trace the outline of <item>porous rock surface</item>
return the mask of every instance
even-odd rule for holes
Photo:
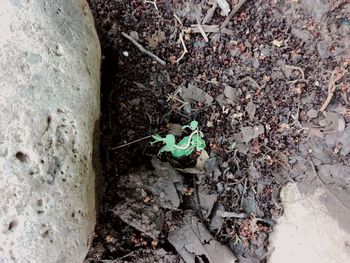
[[[57,0],[53,1],[1,0],[0,5],[0,198],[0,262],[82,262],[87,252],[95,224],[95,203],[94,184],[95,176],[92,163],[93,143],[93,135],[99,116],[100,61],[101,55],[99,43],[90,10],[85,0]]]

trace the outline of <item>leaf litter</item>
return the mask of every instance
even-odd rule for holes
[[[182,99],[186,102],[188,102],[189,103],[185,105],[184,109],[187,114],[191,114],[192,112],[192,108],[191,103],[195,102],[199,103],[203,103],[207,106],[210,106],[214,100],[212,96],[209,95],[204,91],[191,83],[190,83],[186,86],[182,86],[181,88],[180,95]]]
[[[224,246],[214,239],[203,223],[199,221],[197,217],[190,213],[186,213],[180,225],[176,226],[174,230],[169,233],[168,240],[175,248],[184,260],[187,263],[203,262],[204,263],[208,262],[211,263],[234,263],[236,260],[236,258],[230,250],[225,246]]]
[[[120,197],[125,198],[125,202],[120,202],[113,208],[113,212],[125,222],[154,239],[159,235],[163,227],[164,214],[161,208],[173,210],[178,208],[181,202],[181,193],[184,189],[182,176],[168,163],[163,163],[156,158],[152,158],[152,164],[155,171],[144,171],[130,174],[124,178],[123,185],[119,187]]]
[[[143,0],[121,1],[90,0],[95,16],[104,55],[103,65],[102,126],[102,153],[105,189],[100,217],[92,249],[87,260],[94,262],[108,258],[122,262],[183,262],[180,255],[199,262],[210,260],[207,240],[198,239],[195,248],[181,244],[180,235],[192,225],[204,231],[192,232],[190,240],[196,240],[195,234],[206,236],[204,228],[209,230],[208,240],[215,240],[231,251],[240,262],[264,262],[269,253],[267,249],[268,237],[275,220],[282,212],[278,197],[280,187],[287,182],[303,180],[309,173],[305,156],[311,154],[320,177],[331,191],[336,193],[339,185],[345,186],[339,197],[343,201],[348,188],[343,177],[334,176],[333,171],[342,175],[347,174],[349,163],[349,112],[347,83],[350,76],[345,72],[341,79],[331,80],[329,72],[337,72],[335,65],[348,70],[350,63],[345,38],[348,29],[337,21],[336,15],[347,16],[342,5],[330,12],[328,18],[319,20],[316,31],[312,15],[302,1],[287,2],[279,1],[227,1],[231,11],[227,17],[223,17],[216,1],[168,1],[158,0],[151,4]],[[158,160],[148,161],[160,150],[139,139],[170,130],[173,135],[183,136],[178,124],[188,123],[189,118],[198,119],[203,126],[207,148],[198,156],[197,152],[175,162],[165,154]],[[129,32],[130,37],[145,47],[137,50],[127,39],[120,36],[119,31]],[[170,232],[175,234],[179,252],[168,241]],[[133,141],[137,142],[111,152],[110,147]],[[177,93],[176,99],[168,101],[166,96],[182,89],[184,93]],[[318,110],[325,103],[326,107],[322,113]],[[297,19],[294,13],[303,14]],[[200,254],[206,248],[208,254]],[[122,55],[127,49],[129,56]],[[193,211],[190,218],[187,210]]]

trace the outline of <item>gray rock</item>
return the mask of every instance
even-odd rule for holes
[[[285,262],[289,263],[300,262],[318,262],[322,263],[335,262],[350,262],[350,252],[349,248],[350,236],[349,227],[339,224],[339,218],[343,218],[349,226],[349,210],[347,210],[330,195],[327,190],[319,185],[312,191],[306,187],[307,192],[302,193],[298,188],[298,184],[290,183],[285,186],[281,192],[281,197],[284,210],[283,216],[278,219],[278,224],[274,227],[274,231],[270,236],[270,246],[269,251],[272,251],[268,261],[270,263],[274,263]],[[334,202],[332,211],[325,203],[325,200]],[[319,180],[313,180],[317,184]]]
[[[94,128],[98,126],[97,121],[99,117],[100,48],[91,13],[85,0],[28,1],[22,0],[1,0],[0,5],[0,185],[0,262],[82,262],[87,252],[94,228],[95,216],[94,172],[92,162]]]
[[[318,111],[314,109],[310,109],[307,113],[307,116],[311,119],[313,119],[317,117],[319,111]]]
[[[312,40],[312,36],[310,32],[305,29],[292,28],[291,31],[291,32],[293,35],[301,40],[307,42],[305,41],[310,41],[311,38]]]

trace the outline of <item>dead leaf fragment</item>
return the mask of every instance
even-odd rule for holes
[[[247,196],[243,196],[242,203],[242,207],[245,213],[249,215],[255,215],[259,217],[263,217],[265,215],[259,207],[254,195],[252,191],[249,191],[248,195]]]
[[[250,101],[247,105],[246,110],[247,114],[248,114],[250,122],[251,121],[253,121],[256,111],[256,105],[252,102],[254,101]]]
[[[212,231],[214,231],[218,232],[222,229],[223,223],[224,225],[225,219],[221,216],[221,212],[226,210],[222,204],[218,204],[213,213],[213,215],[210,221],[209,229]]]
[[[328,145],[333,148],[337,145],[342,145],[340,152],[341,155],[345,156],[350,153],[350,127],[346,127],[343,131],[344,132],[335,132],[326,134],[325,138],[326,140],[327,145]]]
[[[178,124],[170,124],[169,130],[168,131],[169,133],[174,135],[177,136],[181,136],[182,134],[182,126]]]
[[[194,167],[190,167],[182,169],[176,169],[179,171],[183,173],[190,174],[197,174],[197,175],[201,174],[205,174],[205,167],[206,163],[209,159],[209,157],[208,153],[204,150],[202,150],[200,155],[197,159],[196,166]]]
[[[202,18],[203,17],[202,10],[202,4],[197,4],[193,3],[190,1],[186,1],[184,5],[179,9],[177,9],[175,13],[181,18],[185,18],[192,22],[195,22],[198,18]]]
[[[246,143],[250,142],[251,140],[256,138],[262,134],[263,134],[265,130],[263,125],[257,125],[259,126],[249,127],[242,127],[241,130],[236,139],[241,142]]]
[[[156,240],[163,226],[164,215],[161,208],[166,209],[177,209],[181,202],[181,195],[177,192],[182,192],[183,185],[182,181],[182,177],[168,162],[162,162],[156,158],[152,158],[152,164],[155,170],[145,170],[129,174],[123,179],[123,183],[117,190],[121,198],[126,200],[123,202],[119,202],[113,209],[113,213],[123,221],[128,224]],[[149,195],[153,196],[151,200]]]
[[[226,98],[226,103],[230,104],[232,105],[236,103],[236,102],[240,95],[241,97],[241,92],[238,88],[234,88],[228,85],[225,85],[224,94],[224,95]]]
[[[313,119],[317,117],[318,113],[318,111],[314,109],[310,109],[307,113],[307,116],[311,119]]]
[[[130,34],[130,36],[136,40],[137,41],[141,40],[139,38],[138,32],[134,31],[131,31]]]
[[[331,132],[342,131],[345,129],[345,124],[344,117],[340,114],[333,112],[327,112],[324,114],[324,118],[323,118],[319,120],[319,124],[322,128],[323,127],[324,132],[329,133]]]
[[[203,262],[214,263],[234,263],[236,260],[236,258],[228,247],[222,245],[217,241],[214,238],[206,228],[203,223],[199,222],[198,218],[192,215],[192,213],[187,213],[184,217],[182,223],[175,229],[169,233],[168,240],[174,247],[181,256],[183,260],[187,263]]]
[[[211,175],[214,179],[215,181],[221,174],[221,172],[219,167],[217,163],[217,159],[215,155],[216,154],[211,153],[210,156],[210,158],[206,161],[205,166],[205,167],[207,174]]]
[[[209,158],[209,156],[206,150],[202,150],[200,155],[197,159],[196,166],[196,168],[202,171],[204,171],[205,167],[205,164]]]
[[[338,120],[338,131],[340,132],[344,131],[344,130],[346,126],[346,125],[345,121],[343,117],[340,117]]]
[[[151,37],[148,41],[148,44],[151,49],[156,49],[160,43],[161,43],[166,40],[165,33],[163,31],[159,30],[157,30]]]
[[[281,47],[283,45],[283,41],[274,40],[273,39],[272,44],[278,47]]]
[[[218,196],[216,193],[210,192],[210,191],[207,187],[203,187],[203,185],[200,185],[198,188],[198,193],[199,205],[202,211],[202,214],[204,218],[207,218],[211,213],[213,207],[217,200]]]
[[[179,94],[184,101],[187,102],[191,102],[193,101],[203,103],[207,106],[210,106],[214,100],[213,97],[208,94],[203,90],[190,83],[189,83],[187,87],[182,87],[180,92]],[[187,113],[191,113],[191,109],[190,104],[186,104],[184,108]]]

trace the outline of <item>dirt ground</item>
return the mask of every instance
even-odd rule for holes
[[[192,262],[226,262],[221,256],[243,262],[265,262],[269,256],[268,239],[276,220],[284,210],[279,201],[280,188],[288,182],[303,180],[306,166],[310,168],[307,157],[311,154],[315,165],[349,165],[350,139],[349,73],[350,63],[350,5],[348,1],[304,0],[286,0],[228,1],[233,11],[230,20],[211,1],[189,0],[159,0],[154,2],[141,0],[88,0],[94,15],[103,53],[102,72],[101,160],[102,164],[100,212],[94,242],[85,262]],[[160,145],[150,145],[150,136],[159,133],[164,135],[193,120],[197,120],[204,135],[208,156],[203,157],[205,161],[194,170],[199,153],[194,153],[186,158],[175,160],[167,153],[157,157]],[[157,61],[138,49],[122,32],[127,34],[162,61]],[[195,235],[200,244],[184,251],[181,239],[191,239]],[[213,244],[210,240],[216,240],[215,247],[222,255],[212,255],[210,251]],[[199,231],[192,236],[186,234],[193,224]],[[206,239],[198,238],[198,233],[206,235]]]

